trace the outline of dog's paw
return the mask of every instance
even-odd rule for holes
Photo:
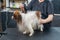
[[[29,34],[30,37],[35,33],[33,32]]]
[[[26,31],[24,31],[23,34],[26,34]]]
[[[29,34],[30,38],[33,34]]]
[[[43,32],[43,29],[41,29],[41,32]]]

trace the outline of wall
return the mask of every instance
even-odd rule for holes
[[[53,0],[54,10],[55,14],[60,14],[60,0]]]

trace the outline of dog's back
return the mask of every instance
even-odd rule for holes
[[[33,30],[34,29],[38,28],[36,26],[38,25],[39,21],[38,17],[39,13],[40,12],[34,11],[28,11],[26,15],[25,16],[25,20],[24,20],[26,25],[29,27],[29,24],[32,25]],[[40,16],[39,15],[39,17],[40,17]]]

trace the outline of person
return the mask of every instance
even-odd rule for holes
[[[37,11],[41,11],[41,14],[42,16],[39,22],[44,25],[44,31],[46,31],[50,29],[51,25],[54,15],[52,14],[54,14],[54,10],[52,2],[49,2],[49,0],[32,0],[28,5],[28,6],[23,5],[25,4],[20,4],[20,6],[21,10],[25,10],[26,8],[26,10]]]

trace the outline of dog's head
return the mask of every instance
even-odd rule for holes
[[[22,17],[19,11],[17,10],[15,11],[14,12],[12,18],[16,20],[18,22],[22,22]]]

